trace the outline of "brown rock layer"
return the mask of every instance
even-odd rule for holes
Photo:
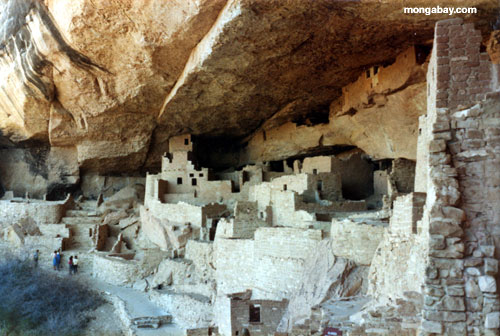
[[[409,15],[402,12],[402,4],[391,1],[257,1],[253,0],[149,1],[93,1],[31,0],[22,2],[10,0],[2,2],[0,40],[0,131],[15,142],[35,139],[52,145],[73,148],[79,167],[104,173],[135,170],[158,165],[159,155],[165,151],[168,138],[175,134],[190,132],[196,135],[234,137],[249,136],[265,123],[268,129],[313,115],[326,116],[331,103],[340,96],[342,87],[351,82],[368,66],[390,62],[408,46],[427,42],[432,36],[434,22],[446,15]],[[496,0],[473,0],[466,5],[478,7],[478,14],[466,16],[468,20],[487,30],[498,6]],[[389,156],[386,149],[376,151],[381,156]],[[454,1],[446,1],[439,6],[455,5]],[[330,137],[353,138],[341,133]],[[404,6],[422,5],[421,0]],[[425,5],[432,6],[438,2],[429,0]],[[395,152],[395,156],[412,156]]]

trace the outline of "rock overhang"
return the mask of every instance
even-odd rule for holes
[[[79,164],[86,169],[94,167],[102,172],[130,171],[159,165],[156,154],[164,152],[169,136],[188,132],[206,137],[237,139],[251,135],[263,126],[269,128],[319,112],[325,114],[327,108],[341,93],[341,88],[353,81],[368,67],[389,62],[410,45],[430,43],[436,22],[447,15],[411,15],[403,13],[403,4],[387,1],[287,1],[269,2],[244,0],[224,1],[202,1],[198,7],[189,2],[166,4],[154,1],[148,4],[114,5],[106,2],[93,7],[88,0],[82,0],[70,5],[55,1],[38,2],[29,12],[32,22],[39,16],[53,39],[63,46],[41,53],[39,48],[27,47],[40,45],[40,38],[23,31],[26,59],[39,59],[44,69],[33,72],[29,62],[14,63],[6,58],[1,67],[14,67],[16,71],[3,83],[0,127],[13,141],[35,138],[58,146],[71,146],[78,152]],[[467,7],[476,7],[479,13],[465,17],[487,33],[497,14],[498,3],[493,0],[477,0],[467,2]],[[53,88],[54,95],[34,95],[24,72]],[[456,6],[454,2],[411,2],[405,6]],[[169,23],[159,19],[162,13],[170,18]]]

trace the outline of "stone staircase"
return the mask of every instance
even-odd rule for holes
[[[85,201],[78,204],[80,209],[70,210],[66,211],[66,216],[62,219],[62,223],[68,227],[71,233],[70,236],[70,240],[68,250],[74,250],[87,251],[92,248],[93,245],[91,235],[94,227],[101,222],[101,218],[97,214],[95,210],[96,208],[96,201]]]

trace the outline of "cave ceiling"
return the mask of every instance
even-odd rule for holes
[[[342,87],[356,79],[362,71],[373,65],[388,63],[410,45],[430,43],[436,20],[447,19],[447,15],[409,15],[403,13],[403,1],[261,0],[94,1],[90,0],[31,0],[19,1],[5,0],[1,3],[0,58],[0,132],[14,144],[33,140],[54,146],[75,148],[81,167],[98,167],[103,171],[113,171],[125,167],[130,170],[156,165],[171,135],[186,133],[207,137],[246,138],[263,126],[270,128],[313,114],[328,114],[329,106],[341,93]],[[465,5],[478,7],[478,14],[463,16],[467,22],[473,22],[487,36],[498,13],[498,0],[430,1],[406,1],[405,6]]]

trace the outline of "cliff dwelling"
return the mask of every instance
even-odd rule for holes
[[[500,245],[500,2],[491,0],[451,1],[429,1],[245,0],[119,1],[1,0],[0,11],[0,334],[285,336],[314,335],[500,335],[499,263]],[[35,290],[25,297],[6,285],[18,278],[22,288],[45,280],[88,290],[86,308],[63,297],[62,310],[75,313],[79,324],[70,332],[56,326],[60,318],[49,307],[32,314]],[[11,307],[7,298],[24,298]],[[437,10],[453,8],[453,15]]]

